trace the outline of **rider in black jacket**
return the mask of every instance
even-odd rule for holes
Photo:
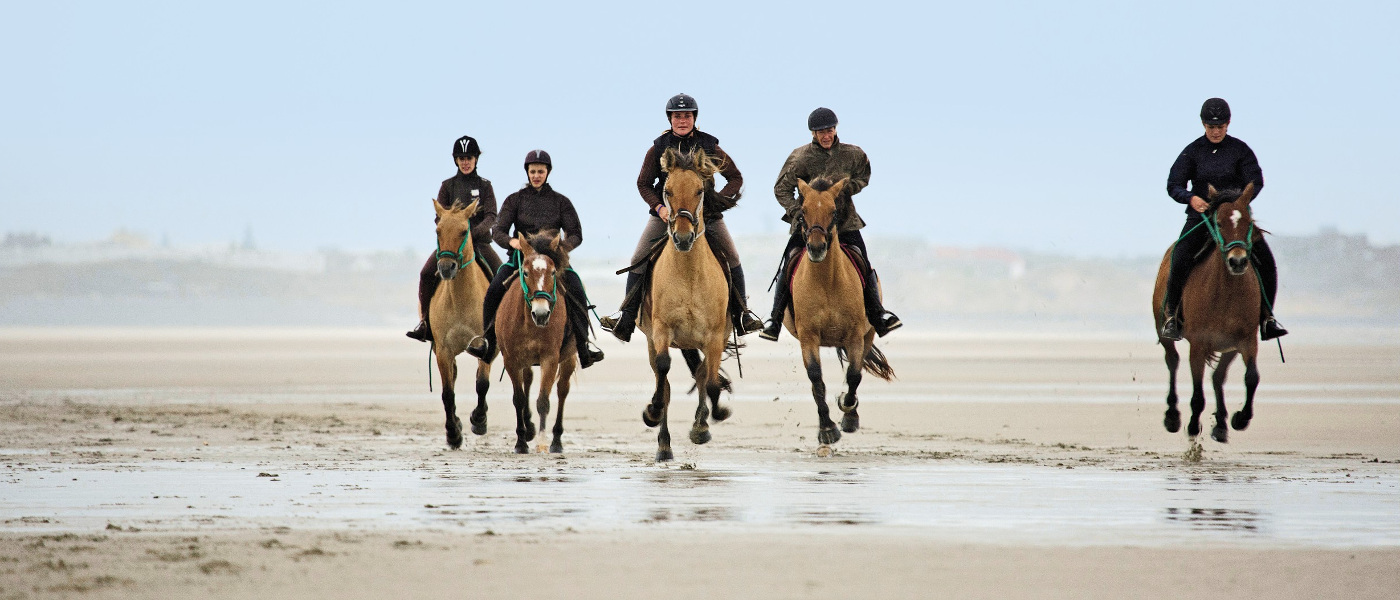
[[[1179,203],[1186,205],[1187,219],[1180,238],[1173,248],[1166,293],[1161,337],[1172,340],[1181,339],[1178,310],[1185,283],[1203,248],[1212,241],[1205,227],[1198,227],[1209,204],[1205,198],[1208,187],[1213,186],[1218,190],[1243,188],[1252,182],[1257,196],[1265,184],[1255,153],[1244,142],[1227,134],[1231,116],[1228,104],[1221,98],[1210,98],[1203,104],[1200,115],[1206,134],[1190,143],[1172,165],[1167,182],[1167,193]],[[1251,258],[1260,277],[1266,302],[1261,307],[1261,339],[1268,340],[1288,333],[1275,319],[1272,313],[1277,291],[1277,271],[1273,256],[1264,237],[1260,236],[1253,244]]]

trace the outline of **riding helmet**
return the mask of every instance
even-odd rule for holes
[[[698,118],[698,104],[694,98],[684,93],[680,93],[670,98],[666,104],[666,111],[669,118],[669,113],[676,112],[692,112]]]
[[[1218,98],[1210,98],[1203,103],[1200,113],[1201,120],[1204,124],[1213,125],[1225,124],[1230,122],[1231,116],[1229,105],[1224,99]]]
[[[479,156],[481,153],[477,140],[469,136],[462,136],[453,143],[452,155],[454,159],[459,158],[473,156]]]
[[[836,127],[838,123],[837,115],[830,108],[820,107],[810,113],[808,120],[809,130],[814,131]]]
[[[527,170],[529,164],[539,163],[545,165],[548,171],[552,171],[552,163],[550,154],[543,150],[537,149],[529,152],[525,158],[524,165]]]

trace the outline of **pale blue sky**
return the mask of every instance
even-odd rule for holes
[[[0,231],[38,231],[61,241],[94,241],[122,226],[183,245],[238,240],[249,226],[264,249],[428,249],[432,243],[430,196],[452,171],[449,143],[464,132],[478,137],[485,152],[479,166],[502,198],[525,183],[520,161],[534,147],[550,150],[558,165],[551,181],[580,208],[587,252],[610,256],[632,246],[645,215],[633,183],[648,143],[666,127],[661,108],[669,95],[685,90],[702,105],[698,127],[719,137],[746,176],[746,199],[727,218],[736,233],[779,229],[771,185],[785,156],[806,140],[805,115],[819,105],[838,112],[842,140],[862,146],[874,162],[872,185],[856,198],[872,234],[919,235],[941,245],[984,245],[1101,256],[1156,254],[1172,241],[1182,222],[1181,208],[1165,195],[1165,173],[1181,148],[1201,134],[1197,111],[1204,98],[1222,95],[1235,109],[1231,132],[1255,148],[1268,181],[1255,217],[1278,233],[1311,233],[1326,224],[1385,243],[1400,243],[1400,212],[1393,187],[1400,133],[1400,4],[1386,2],[820,3],[701,2],[591,3],[376,3],[6,2],[0,20]]]

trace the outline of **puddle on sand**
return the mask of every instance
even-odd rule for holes
[[[874,532],[971,541],[1038,543],[1176,545],[1203,541],[1318,546],[1400,544],[1400,472],[1355,479],[1340,474],[1275,472],[1197,476],[1184,469],[1133,472],[1012,465],[921,464],[841,464],[747,459],[708,461],[704,468],[660,468],[623,462],[574,467],[553,461],[512,467],[445,464],[431,468],[343,470],[185,463],[121,468],[117,470],[69,469],[6,472],[0,503],[0,531],[93,530],[113,524],[151,531],[277,527],[332,529],[446,529],[510,531],[599,530],[675,527],[738,531],[756,530]],[[271,470],[277,477],[257,477]]]

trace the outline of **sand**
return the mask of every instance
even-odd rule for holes
[[[1290,335],[1287,364],[1266,352],[1253,424],[1221,444],[1203,438],[1200,462],[1187,461],[1188,439],[1161,428],[1166,377],[1159,347],[1133,335],[1041,336],[901,332],[882,344],[900,376],[893,384],[867,378],[862,388],[862,429],[841,439],[830,458],[817,457],[815,411],[793,342],[752,344],[733,397],[734,418],[712,426],[714,441],[698,448],[684,439],[695,398],[675,397],[675,462],[654,464],[655,436],[638,418],[652,384],[641,348],[604,340],[608,361],[581,373],[565,411],[565,455],[515,455],[507,382],[493,382],[489,433],[452,452],[445,448],[438,395],[427,391],[426,347],[381,330],[0,329],[0,597],[500,597],[543,594],[582,598],[695,597],[1171,597],[1207,593],[1236,597],[1393,597],[1400,584],[1400,345],[1347,342],[1344,335]],[[1226,397],[1232,411],[1244,398],[1237,364]],[[838,390],[834,357],[827,357],[829,388]]]

